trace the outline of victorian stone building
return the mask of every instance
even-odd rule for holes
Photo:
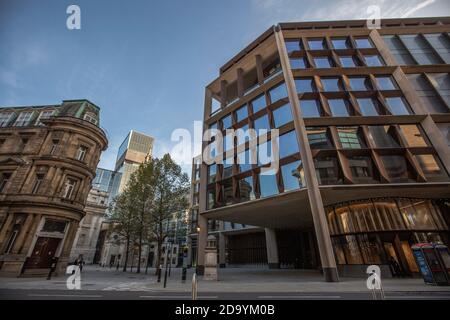
[[[104,132],[99,126],[99,107],[86,100],[70,100],[58,105],[0,108],[0,275],[18,276],[23,275],[40,275],[48,273],[52,263],[56,263],[55,273],[63,273],[68,261],[73,242],[80,220],[84,217],[86,201],[101,153],[107,146],[107,138]]]

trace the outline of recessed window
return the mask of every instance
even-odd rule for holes
[[[306,129],[310,147],[312,149],[333,149],[333,144],[329,135],[328,131],[326,127],[307,127]]]
[[[314,39],[308,39],[308,43],[310,50],[322,50],[326,49],[326,47],[325,42],[323,38],[316,38]]]
[[[321,78],[322,86],[323,84],[324,91],[328,92],[332,92],[341,91],[340,79],[338,78]]]
[[[397,139],[395,132],[395,128],[391,126],[369,126],[369,131],[372,138],[375,143],[376,148],[399,148],[400,144]]]
[[[287,97],[288,96],[286,87],[284,83],[274,88],[269,91],[269,95],[270,97],[271,103],[274,103],[279,100]]]
[[[428,181],[448,181],[448,176],[440,165],[437,159],[434,155],[430,154],[426,154],[422,155],[414,155]]]
[[[239,189],[240,201],[243,202],[253,200],[256,198],[253,186],[253,181],[252,176],[249,176],[242,179],[240,179],[238,185],[239,185]]]
[[[381,90],[396,90],[397,88],[395,84],[394,85],[394,81],[391,76],[376,76],[376,80],[378,88]]]
[[[6,186],[9,181],[11,178],[12,174],[9,172],[1,172],[0,175],[0,193],[4,193],[5,189],[6,191]]]
[[[63,198],[67,199],[71,199],[74,193],[75,188],[76,184],[76,180],[68,178],[65,183],[63,191]]]
[[[279,158],[281,159],[288,156],[299,152],[299,149],[296,135],[295,130],[294,130],[280,136],[278,141],[279,151]]]
[[[320,185],[332,185],[341,184],[342,180],[340,176],[340,170],[338,162],[336,157],[322,157],[318,158],[314,158],[314,163],[317,177]]]
[[[230,128],[231,128],[232,124],[232,119],[231,114],[230,114],[226,116],[221,119],[223,130]]]
[[[331,41],[334,49],[346,49],[350,48],[350,47],[346,38],[332,38]]]
[[[325,57],[317,57],[315,58],[314,59],[315,67],[318,68],[331,68],[333,65],[330,59],[331,58]]]
[[[267,114],[265,114],[265,115],[261,117],[254,120],[254,129],[256,130],[256,134],[259,135],[263,134],[266,132],[270,131],[270,126],[269,119]],[[259,131],[261,130],[267,130],[265,131]]]
[[[91,112],[86,112],[84,116],[84,120],[88,121],[94,124],[97,124],[98,123],[98,119],[97,115]]]
[[[247,118],[248,117],[248,113],[247,106],[245,105],[242,107],[241,107],[235,111],[236,121],[239,122]]]
[[[59,144],[60,141],[57,139],[53,139],[52,141],[52,145],[50,150],[50,154],[53,155],[55,155],[57,152]]]
[[[41,111],[36,122],[37,125],[45,125],[40,121],[43,120],[48,119],[54,114],[54,110],[43,110],[45,111]]]
[[[33,113],[32,111],[23,111],[25,112],[21,112],[17,118],[14,124],[14,126],[20,127],[29,125],[30,121],[32,117]]]
[[[44,178],[44,174],[37,174],[33,185],[31,193],[33,194],[37,194],[42,183]]]
[[[341,65],[341,66],[345,68],[355,67],[357,66],[354,58],[352,57],[354,56],[341,56],[339,57]]]
[[[288,123],[293,121],[293,120],[290,103],[285,105],[273,111],[273,116],[276,129]]]
[[[364,91],[371,90],[371,86],[369,85],[369,81],[367,77],[349,77],[349,80],[351,88],[354,91]]]
[[[251,139],[254,139],[255,137],[251,135],[251,131],[250,133],[248,123],[240,128],[236,129],[235,133],[237,140],[237,145],[240,145]]]
[[[12,117],[13,113],[14,112],[1,112],[0,115],[0,127],[4,127],[8,125]]]
[[[78,151],[77,149],[76,159],[80,161],[84,161],[88,148],[85,146],[79,146]]]
[[[348,161],[353,181],[356,183],[374,183],[378,182],[375,177],[375,168],[371,157],[367,156],[348,156]]]
[[[297,90],[298,93],[309,92],[314,92],[317,90],[316,89],[313,78],[297,78],[299,79],[295,79],[295,83]]]
[[[403,135],[407,142],[408,146],[413,147],[424,147],[428,146],[424,136],[417,125],[400,125],[400,129],[403,134]]]
[[[281,169],[282,179],[283,177],[284,191],[295,190],[304,187],[303,183],[304,179],[303,174],[303,169],[300,161],[296,161],[282,166]]]
[[[212,189],[207,191],[207,209],[212,209],[216,207],[216,193],[214,189]]]
[[[300,107],[304,118],[319,117],[321,116],[320,108],[319,103],[317,100],[300,100]]]
[[[328,103],[333,117],[344,117],[349,116],[349,112],[347,108],[348,104],[347,100],[341,99],[328,99]]]
[[[406,105],[405,101],[400,97],[395,97],[391,98],[386,98],[386,101],[390,110],[393,115],[406,115],[410,114]]]
[[[266,102],[265,95],[262,95],[258,97],[251,102],[252,108],[253,108],[253,112],[255,113],[261,110],[266,107]]]
[[[368,38],[355,38],[356,47],[359,49],[366,48],[373,48],[373,46],[371,42]]]
[[[276,180],[276,176],[273,172],[273,174],[259,174],[259,180],[260,192],[261,198],[267,197],[278,194],[279,193],[278,189],[277,178]]]
[[[304,69],[308,68],[308,65],[305,59],[306,58],[291,58],[290,60],[290,64],[292,69]]]
[[[379,115],[377,108],[375,104],[376,102],[371,98],[358,98],[357,101],[360,109],[363,116],[375,116]]]
[[[234,135],[230,133],[230,134],[225,135],[225,137],[223,139],[223,150],[226,151],[227,151],[234,148]]]
[[[363,139],[359,132],[359,131],[358,127],[338,127],[337,129],[339,138],[343,149],[361,149],[366,147]]]
[[[366,65],[370,67],[375,66],[383,66],[383,63],[381,59],[378,55],[364,55],[364,58]]]
[[[411,182],[415,181],[409,168],[407,161],[403,155],[386,155],[381,157],[382,161],[384,165],[386,171],[392,183],[393,182]]]

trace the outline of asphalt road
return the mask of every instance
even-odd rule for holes
[[[38,290],[10,289],[0,289],[0,300],[191,300],[190,294],[185,292],[149,291],[114,291],[92,290]],[[198,292],[198,300],[305,300],[373,300],[371,292],[336,292],[304,293],[268,292],[206,292],[204,293]],[[386,300],[450,300],[450,292],[430,292],[386,292]]]

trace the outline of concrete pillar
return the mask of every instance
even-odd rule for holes
[[[265,228],[266,245],[267,253],[267,257],[269,268],[270,269],[279,269],[280,267],[279,257],[277,243],[276,235],[276,231],[273,229]]]
[[[314,225],[321,261],[322,268],[326,282],[337,282],[339,281],[336,263],[332,246],[330,234],[315,169],[313,158],[305,128],[305,124],[300,107],[294,79],[285,45],[284,39],[280,26],[274,27],[274,33],[279,53],[285,81],[294,120],[294,125],[296,133],[302,161],[304,168],[304,174]]]
[[[200,214],[198,216],[198,224],[200,229],[198,234],[197,253],[197,274],[199,275],[203,275],[204,273],[205,255],[205,251],[208,233],[207,220],[205,217]]]
[[[219,235],[218,250],[219,248],[219,267],[221,268],[225,268],[226,266],[226,237],[223,232],[220,232]]]

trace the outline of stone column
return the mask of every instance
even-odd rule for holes
[[[207,219],[199,213],[198,219],[198,223],[200,230],[198,234],[197,251],[197,273],[198,275],[202,275],[204,274],[205,252],[206,245],[208,232],[207,227]]]
[[[276,233],[274,229],[265,228],[266,245],[267,253],[267,257],[269,268],[270,269],[279,269],[280,267],[279,257],[277,244]]]
[[[274,28],[274,33],[279,53],[285,81],[294,120],[294,125],[296,133],[302,161],[310,206],[317,240],[324,277],[326,282],[338,282],[339,280],[328,224],[326,217],[315,169],[313,158],[305,128],[305,124],[300,106],[296,87],[287,52],[283,35],[279,25]]]
[[[219,267],[221,268],[225,268],[226,266],[226,237],[223,232],[220,232],[219,235],[219,241],[218,245],[219,253]]]

